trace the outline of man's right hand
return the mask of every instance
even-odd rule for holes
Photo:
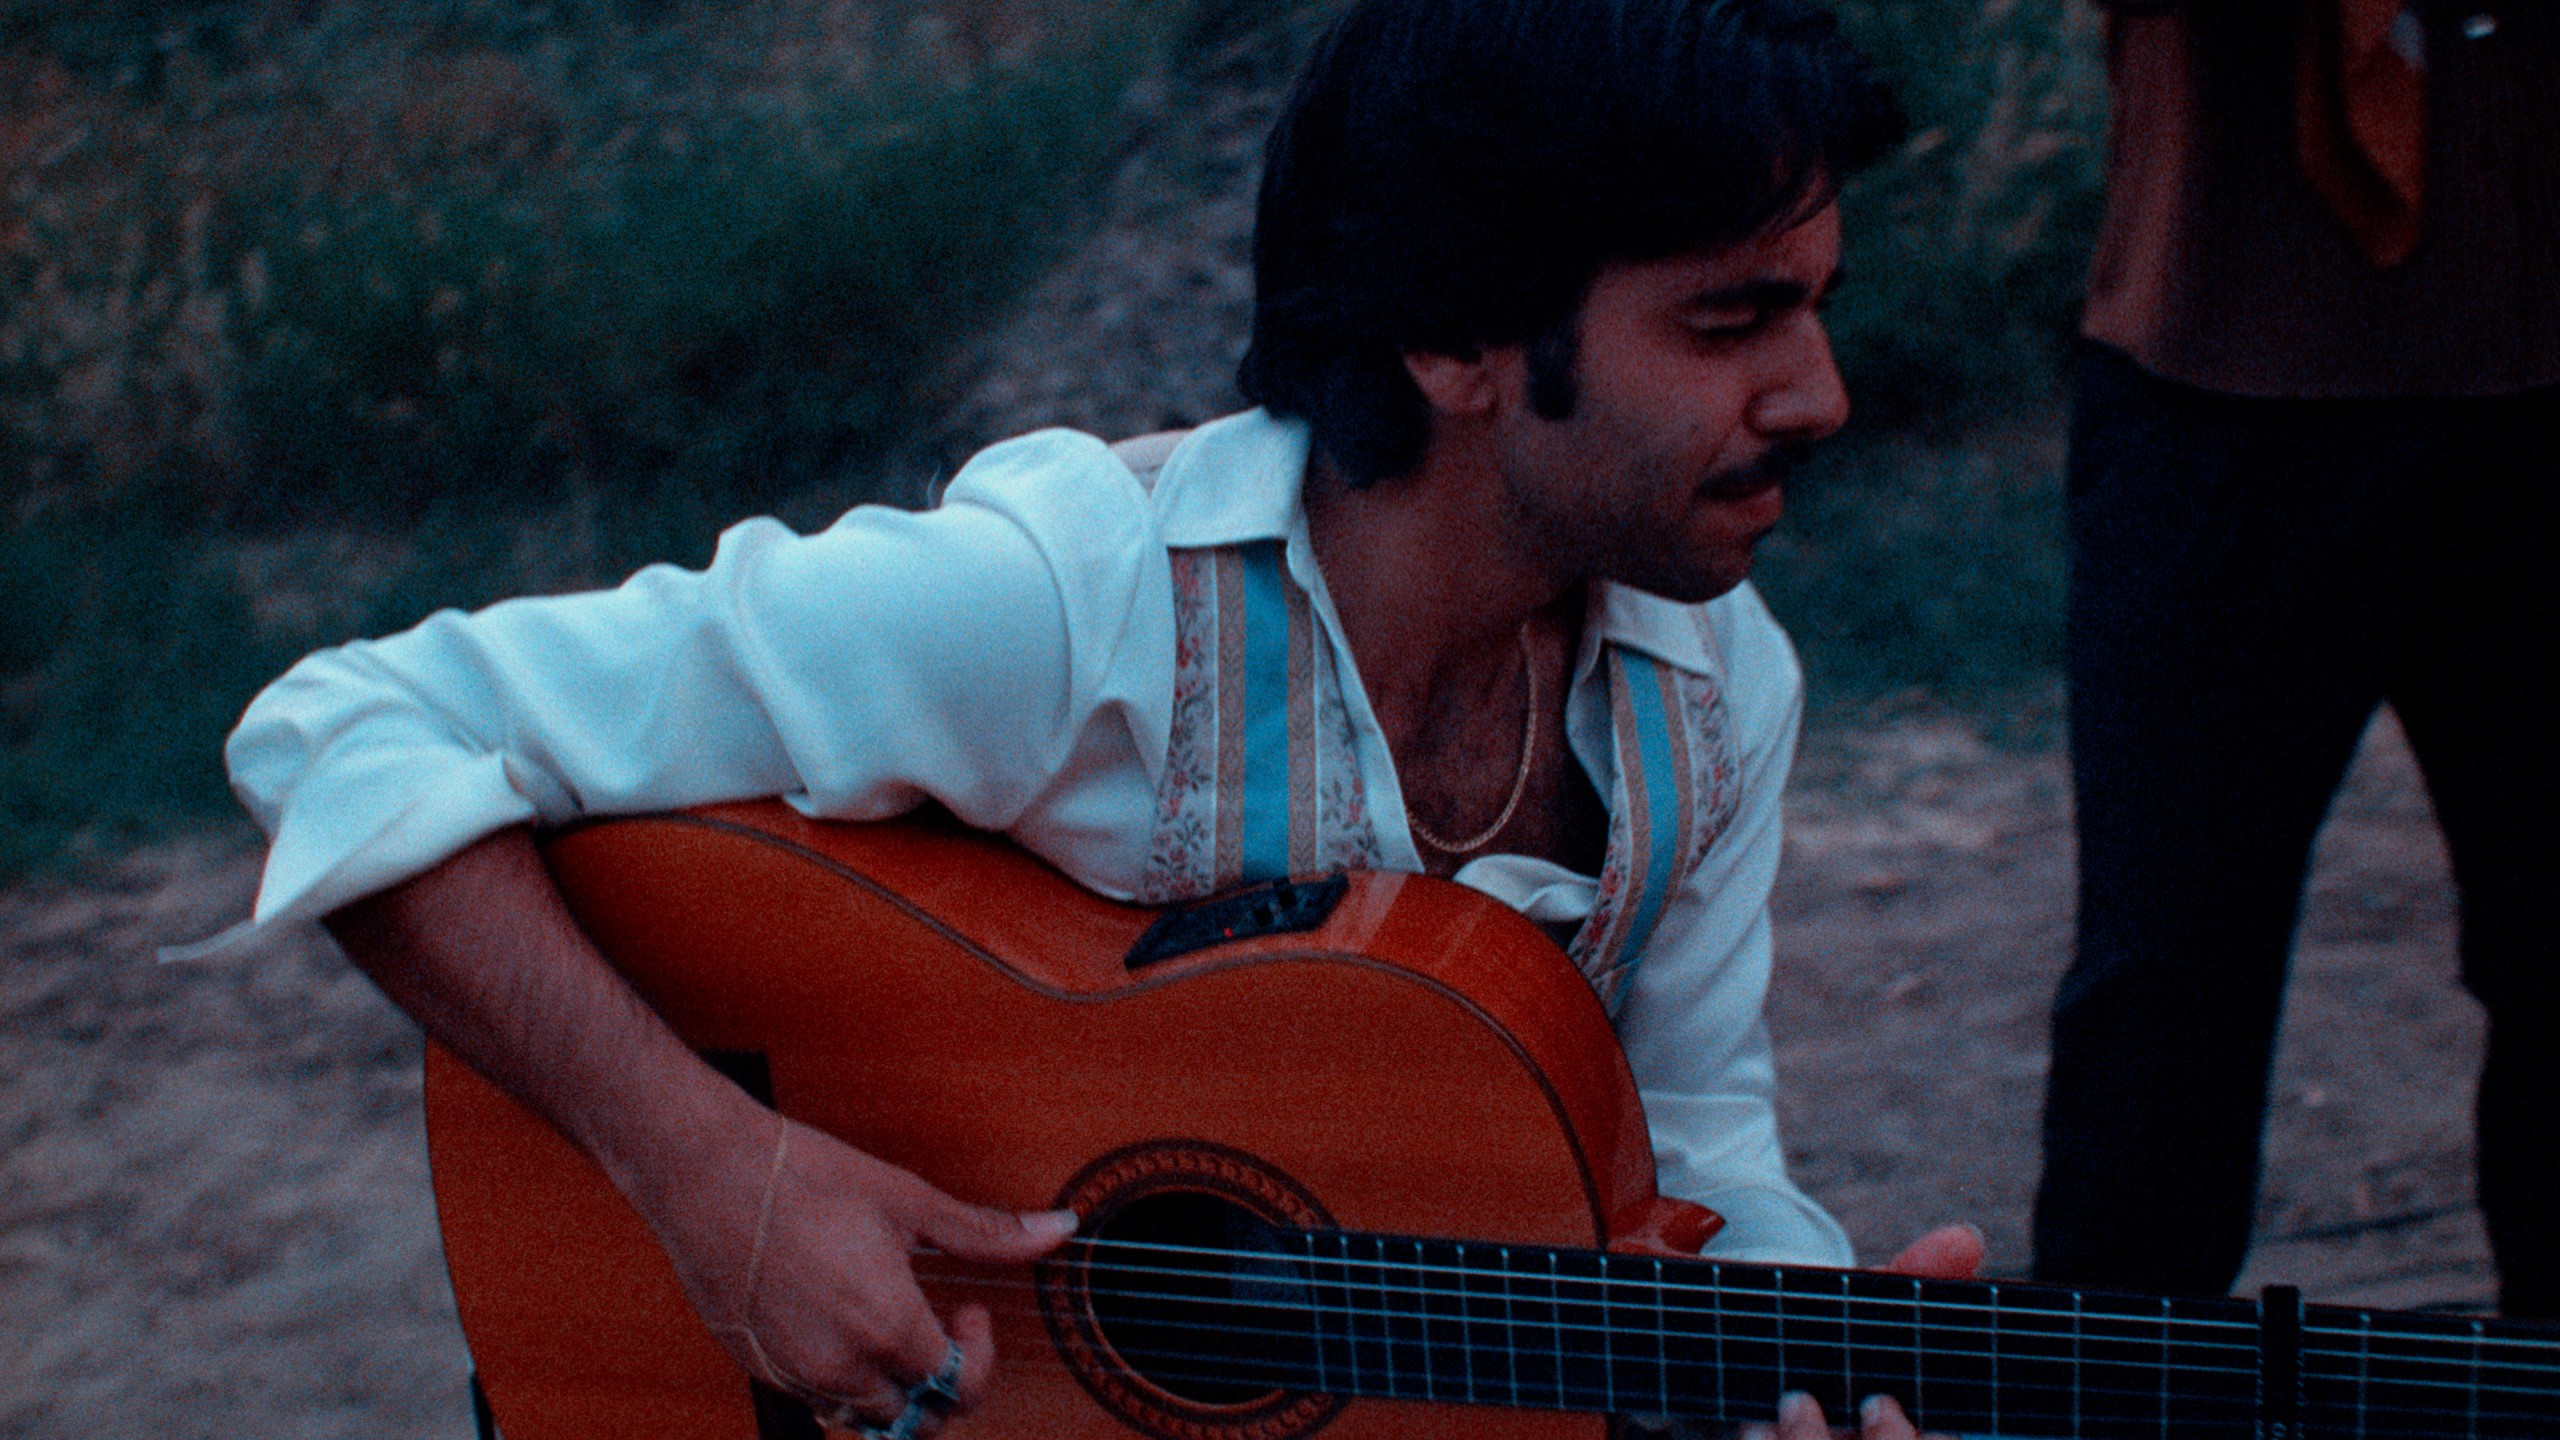
[[[742,1370],[807,1403],[822,1421],[839,1428],[890,1425],[905,1407],[910,1389],[943,1367],[952,1344],[961,1352],[956,1411],[974,1407],[986,1393],[995,1360],[987,1308],[968,1303],[938,1318],[917,1284],[911,1256],[922,1248],[981,1263],[1026,1262],[1052,1250],[1076,1230],[1074,1211],[1019,1214],[961,1203],[914,1176],[804,1125],[764,1112],[769,1121],[749,1147],[726,1146],[726,1161],[654,1188],[642,1210],[676,1265],[692,1303]]]
[[[910,1255],[923,1246],[975,1261],[1023,1261],[1051,1250],[1073,1231],[1072,1213],[1024,1216],[965,1205],[901,1170],[761,1106],[698,1057],[605,961],[576,925],[526,831],[494,834],[422,875],[328,917],[348,956],[436,1041],[531,1108],[599,1164],[659,1237],[696,1308],[744,1370],[811,1404],[834,1427],[892,1424],[906,1407],[911,1387],[942,1370],[952,1342],[961,1349],[957,1411],[985,1395],[994,1359],[984,1307],[961,1307],[944,1327],[919,1291]]]

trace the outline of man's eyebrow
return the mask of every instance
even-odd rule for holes
[[[1846,280],[1845,268],[1835,268],[1824,280],[1818,289],[1809,289],[1803,282],[1791,279],[1759,278],[1700,291],[1683,302],[1683,309],[1715,311],[1745,309],[1760,311],[1781,311],[1830,298]]]

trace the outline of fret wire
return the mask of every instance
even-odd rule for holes
[[[1441,1291],[1426,1283],[1430,1267],[1431,1241],[1416,1247],[1417,1291],[1421,1310],[1425,1318],[1421,1333],[1424,1350],[1424,1370],[1429,1379],[1429,1393],[1435,1398],[1446,1392],[1454,1399],[1463,1394],[1456,1376],[1442,1373],[1442,1367],[1434,1362],[1434,1357],[1464,1343],[1462,1336],[1453,1342],[1439,1338],[1453,1333],[1451,1315],[1438,1301],[1455,1299],[1461,1314],[1463,1310],[1463,1288]]]
[[[2372,1318],[2370,1311],[2361,1311],[2360,1315],[2357,1375],[2356,1380],[2357,1402],[2356,1440],[2366,1440],[2369,1389],[2370,1345]],[[2306,1375],[2310,1369],[2306,1363]]]
[[[1603,1375],[1610,1401],[1610,1412],[1617,1413],[1621,1408],[1617,1402],[1615,1345],[1610,1296],[1611,1290],[1604,1284],[1596,1284],[1600,1297],[1602,1335]],[[1606,1280],[1605,1266],[1601,1279]]]
[[[2082,1391],[2084,1379],[2082,1367],[2082,1318],[2083,1296],[2076,1288],[2072,1291],[2073,1311],[2072,1315],[2071,1386],[2072,1435],[2078,1436],[2084,1433],[2082,1418]]]
[[[2170,1372],[2169,1351],[2170,1341],[2168,1324],[2174,1307],[2166,1297],[2160,1301],[2162,1319],[2161,1332],[2160,1381],[2159,1399],[2160,1403],[2160,1440],[2168,1440],[2170,1425]]]
[[[1840,1381],[1845,1405],[1854,1408],[1856,1401],[1856,1388],[1853,1375],[1853,1348],[1849,1314],[1850,1286],[1850,1272],[1844,1271],[1840,1274],[1842,1330]]]
[[[1778,1271],[1777,1276],[1777,1289],[1769,1290],[1777,1310],[1777,1363],[1777,1394],[1787,1394],[1787,1271]]]
[[[1668,1342],[1662,1278],[1663,1261],[1658,1256],[1651,1261],[1655,1283],[1653,1308],[1654,1318],[1654,1335],[1657,1376],[1658,1413],[1667,1415],[1670,1411]]]
[[[1462,1281],[1453,1291],[1448,1292],[1449,1304],[1442,1309],[1441,1322],[1447,1332],[1455,1337],[1456,1358],[1463,1368],[1452,1368],[1443,1382],[1470,1403],[1476,1396],[1472,1373],[1471,1322],[1472,1308],[1468,1302],[1465,1285]],[[1463,1257],[1463,1246],[1456,1246],[1451,1253]]]
[[[2471,1326],[2472,1345],[2470,1358],[2466,1429],[2467,1440],[2477,1440],[2478,1432],[2480,1339],[2484,1327],[2475,1320]]]
[[[1326,1361],[1326,1338],[1324,1332],[1324,1310],[1320,1303],[1315,1308],[1313,1319],[1316,1332],[1314,1349],[1319,1393],[1330,1391],[1330,1379]],[[1316,1242],[1314,1232],[1303,1232],[1310,1281],[1313,1277],[1316,1255]]]
[[[1995,1433],[2003,1428],[2000,1421],[2001,1409],[2000,1365],[2001,1351],[2000,1324],[2000,1287],[1995,1283],[1990,1286],[1990,1363],[1991,1385],[1990,1389],[1992,1428]]]
[[[1521,1402],[1521,1323],[1510,1299],[1510,1245],[1503,1245],[1503,1344],[1510,1355],[1510,1402],[1516,1410]]]
[[[1401,1397],[1416,1384],[1416,1378],[1401,1339],[1401,1313],[1398,1308],[1399,1278],[1393,1260],[1395,1249],[1393,1240],[1381,1238],[1375,1242],[1380,1263],[1376,1272],[1381,1328],[1391,1386],[1390,1395]]]
[[[1729,1381],[1730,1371],[1726,1363],[1725,1332],[1723,1266],[1719,1263],[1710,1266],[1715,1366],[1715,1380],[1717,1392],[1717,1419],[1733,1419],[1733,1408]]]
[[[1422,1283],[1422,1254],[1420,1242],[1406,1242],[1412,1253],[1413,1301],[1414,1371],[1418,1378],[1423,1398],[1427,1401],[1437,1400],[1437,1371],[1434,1364],[1429,1299]],[[1390,1276],[1392,1282],[1400,1282],[1404,1276],[1399,1272]]]
[[[1557,1252],[1550,1249],[1547,1253],[1549,1304],[1549,1322],[1555,1336],[1555,1351],[1557,1358],[1555,1370],[1555,1384],[1558,1409],[1564,1408],[1566,1369],[1564,1361],[1565,1349],[1563,1328],[1564,1320],[1561,1289],[1557,1269],[1559,1262]]]
[[[1392,1318],[1387,1312],[1387,1281],[1385,1265],[1385,1240],[1381,1238],[1372,1242],[1376,1248],[1378,1259],[1375,1275],[1380,1321],[1380,1333],[1388,1395],[1400,1394],[1397,1359]]]
[[[1775,1351],[1779,1393],[1807,1389],[1800,1372],[1806,1368],[1790,1341],[1803,1335],[1801,1325],[1791,1326],[1786,1312],[1791,1272],[1781,1271],[1772,1276],[1771,1341]]]
[[[1462,1295],[1459,1307],[1459,1327],[1462,1344],[1465,1348],[1466,1382],[1467,1399],[1471,1403],[1481,1403],[1475,1357],[1474,1320],[1475,1310],[1470,1297]],[[1467,1267],[1466,1242],[1458,1242],[1455,1248],[1459,1269],[1463,1272]]]
[[[1925,1385],[1926,1367],[1922,1362],[1922,1315],[1921,1306],[1923,1290],[1920,1281],[1915,1277],[1910,1281],[1912,1312],[1912,1343],[1911,1348],[1913,1405],[1915,1412],[1925,1412],[1927,1408]]]
[[[1355,1394],[1362,1389],[1360,1347],[1348,1274],[1351,1245],[1350,1236],[1346,1233],[1341,1236],[1338,1247],[1345,1263],[1345,1273],[1341,1291],[1344,1300],[1346,1349],[1350,1359],[1353,1387]]]

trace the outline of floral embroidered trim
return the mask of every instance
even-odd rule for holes
[[[1608,845],[1592,910],[1568,950],[1613,1014],[1622,1005],[1659,915],[1731,824],[1740,806],[1740,766],[1730,738],[1720,688],[1715,679],[1612,649],[1607,659],[1615,752]],[[1655,775],[1648,769],[1644,728],[1655,715],[1661,728],[1657,740],[1668,774]],[[1655,851],[1659,840],[1670,840],[1678,849],[1667,861]],[[1668,816],[1653,813],[1663,800],[1673,807]]]
[[[1158,791],[1155,828],[1137,895],[1145,903],[1166,904],[1198,898],[1244,879],[1243,797],[1257,779],[1286,803],[1288,867],[1294,874],[1377,867],[1381,860],[1358,763],[1357,745],[1342,694],[1339,660],[1302,590],[1290,582],[1280,587],[1286,622],[1285,677],[1249,676],[1243,547],[1171,550],[1176,633],[1174,704],[1166,765]],[[1287,774],[1270,778],[1247,774],[1248,706],[1281,705]],[[1276,563],[1277,549],[1255,562]]]
[[[1138,898],[1148,904],[1167,904],[1208,894],[1217,889],[1215,840],[1218,764],[1215,552],[1195,550],[1170,551],[1176,626],[1174,690],[1169,750],[1158,790],[1155,826]]]

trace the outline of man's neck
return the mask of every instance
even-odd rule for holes
[[[1449,709],[1498,691],[1520,664],[1522,628],[1569,629],[1563,649],[1568,656],[1579,627],[1583,584],[1530,554],[1493,468],[1437,448],[1416,471],[1353,490],[1321,457],[1311,460],[1304,487],[1310,539],[1371,704],[1391,745],[1397,747]]]

